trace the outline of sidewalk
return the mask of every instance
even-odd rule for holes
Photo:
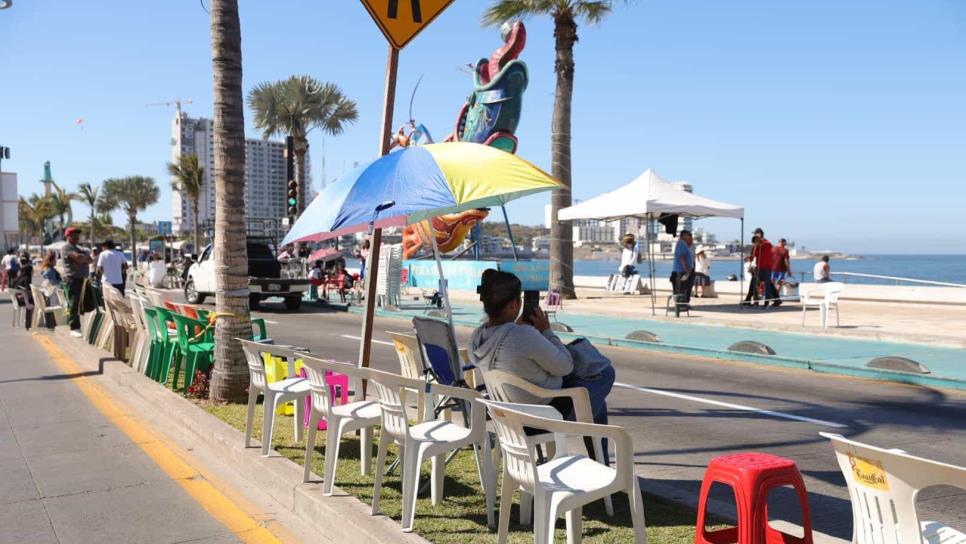
[[[0,331],[0,449],[0,543],[182,543],[217,544],[242,541],[210,515],[134,442],[94,405],[77,384],[83,376],[96,376],[99,372],[66,373],[32,335],[22,329],[11,329],[6,322]]]

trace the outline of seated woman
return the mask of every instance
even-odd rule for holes
[[[584,387],[588,390],[595,423],[606,424],[608,420],[606,399],[616,378],[612,365],[599,374],[588,378],[579,378],[573,372],[574,367],[571,353],[553,332],[546,314],[537,306],[528,321],[518,319],[522,306],[521,282],[514,274],[489,269],[483,272],[480,293],[488,321],[473,332],[470,349],[472,362],[483,371],[498,370],[511,373],[542,388],[553,389]],[[570,421],[575,419],[572,401],[566,396],[548,402]],[[518,397],[510,400],[521,403],[548,403],[522,391],[517,392]]]

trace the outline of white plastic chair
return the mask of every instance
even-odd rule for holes
[[[399,455],[402,461],[402,528],[404,532],[412,532],[422,462],[428,458],[432,459],[431,486],[431,499],[434,506],[442,501],[445,466],[444,455],[467,446],[482,447],[482,468],[481,483],[485,492],[488,526],[494,527],[495,478],[492,462],[492,449],[483,407],[475,402],[482,397],[481,393],[471,389],[443,385],[373,370],[366,370],[369,380],[374,384],[382,410],[382,426],[376,463],[372,510],[373,516],[379,512],[379,502],[388,446],[393,442],[400,445]],[[425,420],[414,425],[410,425],[405,405],[405,396],[409,391],[422,389],[427,394],[462,400],[472,408],[468,427],[440,419]]]
[[[917,495],[922,490],[933,485],[947,485],[966,489],[966,468],[910,455],[900,450],[889,450],[857,442],[838,435],[822,432],[821,436],[830,439],[841,470],[845,477],[851,499],[853,515],[853,543],[861,544],[966,544],[966,535],[940,522],[920,520],[915,505]]]
[[[305,355],[301,356],[308,380],[311,394],[312,405],[304,459],[303,482],[309,482],[317,428],[320,418],[326,418],[326,440],[324,460],[323,495],[330,496],[333,491],[342,435],[360,430],[360,462],[362,475],[367,475],[371,467],[373,428],[381,422],[381,410],[378,402],[374,401],[361,400],[342,405],[336,405],[330,394],[330,390],[325,378],[325,372],[329,371],[347,375],[355,388],[361,392],[361,381],[364,375],[363,370],[354,365],[322,360]]]
[[[295,441],[302,440],[304,405],[304,398],[309,394],[310,386],[306,378],[290,377],[295,375],[295,359],[302,355],[281,347],[253,342],[249,340],[239,338],[249,366],[250,382],[245,437],[245,448],[250,447],[255,408],[259,393],[264,394],[261,454],[269,457],[275,417],[279,405],[294,400],[295,408],[294,425]],[[267,353],[274,357],[284,357],[287,362],[289,378],[269,383],[266,377],[263,353]]]
[[[45,294],[38,286],[30,284],[30,288],[32,297],[34,301],[34,321],[33,325],[36,330],[44,324],[45,315],[49,314],[53,315],[56,325],[61,325],[67,322],[65,307],[54,305],[47,305],[47,299]]]
[[[835,309],[836,323],[836,327],[840,326],[838,299],[844,289],[844,284],[839,282],[823,283],[820,288],[807,290],[801,298],[802,310],[802,327],[805,328],[806,317],[806,313],[809,308],[819,309],[820,315],[822,329],[827,328],[830,309]]]
[[[540,387],[513,374],[502,371],[479,368],[489,395],[493,400],[506,403],[517,403],[519,396],[514,397],[514,389],[524,392],[540,400],[548,402],[556,398],[569,397],[573,403],[576,422],[593,423],[593,414],[588,390],[580,387],[557,389],[548,389]],[[597,459],[604,459],[602,439],[594,439],[594,454]],[[529,501],[521,500],[521,523],[526,523],[529,516]],[[613,505],[610,496],[604,497],[606,513],[609,517],[614,515]],[[549,440],[549,435],[542,438],[531,437],[531,444]]]
[[[25,311],[29,303],[25,293],[21,290],[13,287],[8,287],[7,292],[10,298],[12,306],[12,327],[22,327],[26,325],[25,320]],[[24,304],[21,304],[18,295],[23,296]]]
[[[128,294],[128,297],[137,329],[137,333],[133,341],[133,347],[131,361],[131,366],[136,370],[143,373],[150,350],[150,346],[151,340],[148,328],[144,315],[144,304],[140,295],[134,292]]]
[[[630,435],[621,427],[564,421],[558,412],[550,406],[518,404],[481,400],[487,407],[496,428],[504,458],[498,539],[499,544],[506,543],[513,494],[518,488],[534,497],[534,544],[552,544],[556,520],[562,515],[567,515],[567,544],[580,544],[582,535],[582,506],[618,492],[624,492],[628,495],[636,543],[647,543],[642,496],[633,465],[633,445]],[[569,437],[605,437],[615,444],[616,454],[612,468],[580,454],[571,454],[568,450]],[[556,453],[553,459],[541,465],[536,464],[525,428],[541,429],[554,434],[556,442]]]
[[[426,381],[426,376],[422,364],[422,360],[420,356],[420,345],[417,337],[412,335],[390,332],[386,332],[393,341],[395,351],[400,365],[400,374],[404,377],[416,380]],[[419,394],[417,401],[417,412],[421,418],[425,408],[425,395]]]

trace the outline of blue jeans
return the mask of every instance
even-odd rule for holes
[[[580,378],[573,374],[566,376],[563,381],[563,388],[578,387],[583,387],[588,390],[594,423],[608,425],[608,412],[606,400],[612,388],[616,378],[616,373],[613,366],[609,366],[596,376],[591,378]],[[584,442],[590,457],[595,458],[592,439],[585,437]],[[603,445],[604,463],[609,465],[608,440],[603,438]],[[570,413],[565,413],[565,419],[573,421],[576,417],[571,405]]]

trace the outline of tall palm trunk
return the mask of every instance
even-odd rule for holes
[[[216,208],[214,245],[217,319],[215,329],[215,362],[211,380],[210,397],[213,401],[242,402],[247,398],[246,389],[249,383],[248,370],[238,337],[249,338],[251,334],[249,300],[244,191],[245,146],[242,89],[242,65],[240,24],[237,0],[212,0],[210,5],[214,91],[214,140]]]
[[[136,213],[129,213],[128,215],[130,235],[130,245],[132,256],[132,260],[136,255]],[[92,245],[94,242],[92,239]]]
[[[95,209],[93,204],[91,204],[90,227],[90,240],[91,244],[95,243],[96,236],[95,223]],[[133,257],[133,251],[132,254]]]
[[[564,188],[553,190],[551,198],[551,226],[550,269],[552,286],[560,289],[563,298],[576,298],[573,280],[573,252],[572,225],[568,222],[562,223],[558,222],[558,213],[560,209],[570,206],[572,201],[571,192],[572,183],[571,172],[571,109],[573,90],[574,68],[573,47],[577,40],[577,25],[571,14],[565,13],[556,16],[554,33],[556,54],[555,68],[556,76],[556,89],[552,122],[552,139],[551,143],[552,161],[551,167],[553,176],[563,184]]]
[[[199,203],[199,199],[194,197],[192,207],[194,231],[193,233],[194,243],[193,253],[197,256],[201,254],[200,236],[199,213],[198,207]]]
[[[306,192],[305,159],[309,146],[308,139],[304,136],[294,136],[293,141],[294,169],[294,179],[296,180],[298,188],[297,205],[297,209],[299,216],[303,212],[307,204],[305,201]]]

